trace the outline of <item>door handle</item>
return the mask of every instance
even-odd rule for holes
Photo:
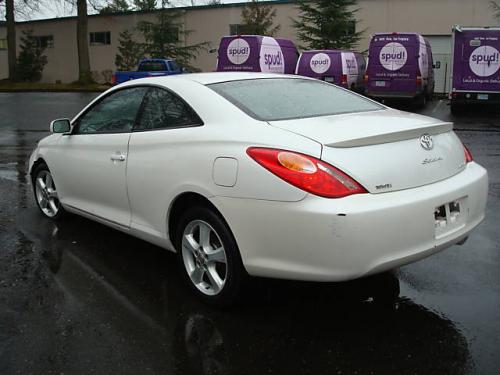
[[[113,161],[124,161],[126,160],[126,156],[120,153],[116,153],[116,154],[111,155],[111,158],[109,158]]]

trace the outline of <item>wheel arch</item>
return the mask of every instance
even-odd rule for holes
[[[45,165],[48,167],[47,163],[46,162],[43,157],[38,157],[33,163],[29,171],[29,173],[32,179],[33,179],[34,176],[33,175],[34,170],[40,165],[44,164]]]
[[[197,192],[191,191],[187,191],[176,196],[169,207],[167,215],[167,231],[169,240],[175,248],[176,244],[176,240],[175,236],[176,232],[176,228],[179,219],[186,210],[192,207],[201,206],[209,208],[219,215],[226,224],[234,239],[234,235],[229,224],[228,224],[221,211],[205,196]]]

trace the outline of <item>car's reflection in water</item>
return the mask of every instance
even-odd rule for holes
[[[397,277],[388,275],[340,285],[297,283],[267,280],[254,282],[241,306],[225,311],[207,307],[191,297],[180,281],[174,257],[163,250],[85,219],[75,217],[58,224],[43,220],[32,207],[21,214],[18,225],[30,246],[43,253],[44,265],[48,276],[44,280],[48,301],[42,297],[40,311],[32,313],[50,320],[44,330],[26,325],[39,335],[38,340],[49,345],[44,348],[34,347],[31,354],[34,365],[46,366],[45,357],[52,358],[51,369],[66,372],[71,370],[121,373],[236,374],[262,374],[267,373],[290,374],[462,374],[470,371],[470,360],[466,341],[453,322],[405,298],[398,298],[395,303],[386,303],[399,288]],[[375,295],[380,304],[370,299],[370,295]]]

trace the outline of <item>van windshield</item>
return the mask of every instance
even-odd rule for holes
[[[331,84],[316,80],[281,78],[262,78],[264,79],[242,80],[211,84],[207,86],[224,97],[252,117],[259,120],[270,121],[314,117],[356,112],[361,112],[379,110],[385,108],[376,103]]]

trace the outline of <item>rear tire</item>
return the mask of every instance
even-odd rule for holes
[[[372,276],[372,289],[371,293],[375,303],[379,306],[392,307],[397,301],[399,297],[400,293],[400,283],[398,277],[392,272],[387,272]]]
[[[464,109],[463,105],[461,105],[457,103],[452,101],[450,105],[450,110],[453,115],[459,115],[464,113]]]
[[[239,296],[243,281],[246,274],[244,269],[236,242],[228,226],[219,214],[206,206],[189,208],[180,219],[176,230],[176,246],[179,265],[183,278],[193,292],[206,303],[216,306],[223,307],[234,304]]]
[[[57,190],[50,171],[46,164],[42,163],[35,167],[32,174],[32,182],[35,200],[39,209],[43,216],[54,220],[58,220],[65,215],[66,212],[58,198]]]
[[[425,93],[423,93],[415,98],[415,104],[416,108],[421,109],[425,108],[425,107],[427,103],[427,98]]]

